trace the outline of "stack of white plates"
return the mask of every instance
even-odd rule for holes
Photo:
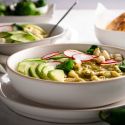
[[[50,122],[63,123],[90,123],[100,121],[99,117],[98,116],[99,111],[104,110],[105,110],[117,107],[122,106],[125,104],[125,100],[112,104],[106,106],[94,108],[84,109],[69,109],[57,108],[41,104],[33,102],[27,99],[26,99],[19,94],[12,86],[7,74],[6,74],[1,77],[0,90],[0,99],[11,109],[17,113],[18,113],[24,116],[34,119],[46,121]]]

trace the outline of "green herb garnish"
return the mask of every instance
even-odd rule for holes
[[[88,54],[93,55],[94,50],[99,47],[97,45],[93,45],[85,52]]]
[[[23,26],[15,23],[13,25],[12,23],[13,31],[22,30],[23,30]]]
[[[110,124],[111,125],[125,125],[125,107],[118,107],[120,108],[116,108],[109,110],[101,111],[99,114],[100,119]]]
[[[66,74],[67,73],[71,70],[73,69],[74,65],[74,61],[70,59],[69,59],[65,61],[64,62],[56,66],[58,67],[55,68],[63,70]]]
[[[121,64],[119,66],[120,70],[124,72],[125,72],[125,60],[123,60]]]

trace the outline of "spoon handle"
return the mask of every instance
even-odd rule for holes
[[[77,3],[77,0],[73,3],[73,4],[68,10],[57,23],[50,31],[48,37],[50,37],[51,36],[53,32],[61,21],[66,17],[66,16],[73,8]]]

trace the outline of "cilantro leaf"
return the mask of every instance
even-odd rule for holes
[[[92,55],[95,49],[99,47],[96,45],[92,45],[86,52],[87,54],[91,54]]]
[[[74,65],[74,61],[70,59],[69,59],[65,61],[64,62],[56,66],[58,67],[55,68],[63,70],[66,74],[67,73],[71,70],[73,69]]]

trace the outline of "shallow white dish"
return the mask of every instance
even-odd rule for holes
[[[125,80],[125,76],[113,78],[107,80],[95,81],[90,81],[83,83],[85,84],[79,83],[71,83],[73,82],[67,83],[68,84],[50,80],[38,79],[37,79],[25,76],[17,72],[16,69],[18,63],[24,59],[30,58],[41,57],[46,54],[49,53],[54,52],[58,52],[56,51],[62,52],[67,49],[73,49],[81,51],[85,51],[92,45],[90,44],[53,44],[55,45],[39,46],[35,47],[24,50],[11,55],[7,61],[7,72],[12,82],[13,87],[21,94],[25,97],[29,99],[37,102],[46,104],[58,107],[73,108],[89,108],[102,106],[117,102],[125,98],[125,86],[124,82]],[[123,49],[112,47],[101,45],[97,45],[106,51],[107,49],[109,53],[118,53],[124,56],[125,58],[125,50]]]
[[[24,49],[36,46],[42,45],[53,44],[54,42],[59,40],[65,37],[66,31],[62,26],[57,26],[57,27],[53,33],[51,37],[45,38],[42,40],[37,41],[33,42],[21,43],[7,43],[3,44],[5,43],[2,44],[1,42],[0,47],[0,52],[1,54],[10,55],[14,53],[23,49]],[[47,31],[49,33],[52,28],[54,25],[55,24],[45,24],[47,23],[39,24],[35,23],[35,25],[37,25],[41,27]],[[5,26],[5,23],[4,24]]]
[[[49,6],[48,4],[48,9],[46,14],[39,16],[0,16],[0,23],[6,23],[4,22],[9,23],[18,23],[16,22],[20,23],[19,22],[25,23],[23,22],[27,23],[25,22],[36,23],[46,23],[50,21],[50,19],[51,21],[54,15],[55,8],[55,4],[50,4]]]
[[[19,94],[12,86],[10,81],[9,80],[8,75],[4,75],[2,78],[0,85],[0,99],[11,109],[17,113],[18,113],[24,116],[35,119],[40,120],[51,122],[64,123],[90,123],[98,121],[100,121],[100,118],[99,120],[98,115],[99,111],[113,108],[125,105],[125,100],[109,105],[108,105],[104,107],[88,109],[78,109],[80,110],[74,109],[66,109],[54,108],[46,105],[35,103],[26,99]]]
[[[101,28],[97,25],[95,25],[95,33],[97,38],[100,42],[101,43],[107,45],[115,46],[118,47],[125,48],[125,41],[124,43],[125,37],[125,32],[115,31],[111,31]]]
[[[106,28],[107,25],[113,20],[124,12],[125,12],[124,10],[119,11],[115,11],[109,10],[103,5],[102,4],[98,4],[96,12],[96,19],[94,29],[95,27],[95,34],[98,40],[103,44],[114,46],[118,47],[125,48],[125,41],[124,43],[125,36],[125,32],[118,31],[108,30]]]

